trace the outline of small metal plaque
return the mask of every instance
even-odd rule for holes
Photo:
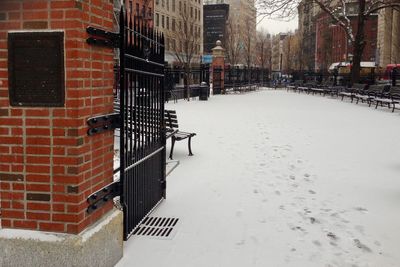
[[[9,90],[10,102],[12,106],[41,106],[52,107],[63,106],[65,101],[64,54],[64,32],[16,32],[8,34],[8,44],[9,54],[8,58],[9,70]]]

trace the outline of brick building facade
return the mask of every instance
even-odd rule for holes
[[[326,70],[333,62],[349,61],[353,53],[353,47],[346,34],[343,28],[331,23],[331,20],[328,14],[321,12],[316,21],[316,49],[315,53],[316,63],[315,70]],[[377,35],[378,17],[375,14],[366,21],[365,30],[365,38],[366,44],[363,55],[362,61],[376,61],[377,49]],[[357,21],[357,16],[350,16],[351,22],[354,35],[356,35]]]
[[[0,219],[2,228],[16,228],[69,233],[79,233],[113,207],[111,203],[90,215],[86,213],[87,204],[86,199],[89,195],[112,181],[113,169],[113,135],[111,131],[92,137],[87,136],[87,118],[113,112],[113,50],[109,48],[94,47],[86,44],[86,27],[90,25],[112,31],[113,27],[113,1],[107,0],[43,0],[31,1],[1,0],[0,5],[0,168],[0,193],[1,215]],[[62,39],[65,78],[63,103],[57,107],[39,107],[11,105],[10,96],[10,61],[8,45],[11,32],[58,32]],[[43,61],[49,60],[55,55],[49,54],[43,57]],[[39,88],[33,86],[29,89],[34,94]],[[40,72],[32,65],[32,72]],[[23,76],[15,78],[22,80]]]

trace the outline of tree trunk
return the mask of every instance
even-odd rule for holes
[[[367,19],[364,15],[365,8],[366,4],[366,0],[359,0],[359,10],[357,26],[357,33],[355,37],[355,40],[353,44],[353,59],[351,73],[351,84],[358,83],[360,79],[360,69],[361,69],[360,65],[362,58],[363,53],[365,46],[365,27],[366,19]]]
[[[190,83],[189,79],[190,75],[190,68],[188,63],[185,63],[184,66],[184,87],[186,98],[187,96],[187,101],[190,101],[190,89],[189,87]]]

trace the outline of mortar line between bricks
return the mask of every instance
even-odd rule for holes
[[[27,178],[27,173],[26,169],[27,163],[27,143],[26,138],[27,140],[26,117],[26,109],[24,109],[22,114],[23,128],[23,137],[22,135],[23,141],[23,166],[23,174],[24,180],[23,178],[24,190],[24,197],[23,201],[24,205],[24,214],[25,218],[23,219],[27,220]],[[13,224],[14,226],[14,221]]]
[[[53,149],[54,144],[53,135],[53,128],[54,130],[53,123],[53,114],[54,108],[52,108],[51,107],[49,116],[50,122],[50,168],[50,203],[49,201],[50,207],[50,211],[49,209],[50,217],[50,222],[54,221],[53,220],[53,194],[54,187],[53,178],[54,174],[53,173],[53,156],[54,147]],[[40,230],[40,226],[39,224],[39,228]]]

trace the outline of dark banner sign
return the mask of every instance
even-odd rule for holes
[[[8,42],[9,54],[8,58],[9,76],[9,90],[10,102],[12,106],[40,106],[55,107],[64,105],[65,90],[64,63],[64,33],[60,32],[15,32],[8,34]]]

